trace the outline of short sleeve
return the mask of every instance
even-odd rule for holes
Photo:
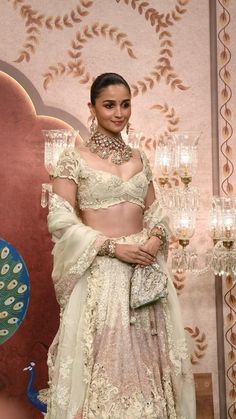
[[[72,180],[77,184],[79,183],[79,178],[80,166],[79,162],[78,155],[75,150],[71,149],[66,149],[60,156],[58,161],[54,170],[53,177],[56,178],[56,177],[65,178]]]
[[[142,159],[144,167],[144,171],[146,175],[148,182],[150,182],[151,181],[153,177],[152,175],[152,171],[150,165],[150,163],[144,151],[142,150],[140,150],[141,159]]]

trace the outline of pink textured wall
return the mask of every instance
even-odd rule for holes
[[[58,111],[49,114],[87,126],[89,113],[86,105],[89,99],[89,87],[94,76],[105,71],[115,71],[122,74],[132,86],[133,102],[132,126],[143,133],[142,145],[153,162],[155,148],[153,139],[157,135],[185,130],[198,130],[202,132],[199,148],[199,168],[192,182],[199,188],[201,197],[197,223],[197,231],[191,242],[203,255],[211,243],[207,233],[208,211],[214,184],[215,190],[219,187],[222,195],[226,193],[235,194],[235,145],[234,136],[236,119],[233,110],[235,106],[235,27],[236,11],[235,0],[55,0],[51,2],[33,0],[9,0],[1,3],[0,53],[5,66],[4,71],[8,74],[8,66],[22,77],[13,76],[26,87],[28,81],[36,90],[30,95],[35,104],[40,99],[44,106]],[[16,247],[23,257],[30,272],[31,286],[31,297],[28,313],[21,327],[14,337],[0,348],[0,387],[7,387],[11,393],[19,395],[25,393],[26,375],[21,369],[33,358],[37,363],[37,384],[40,388],[46,384],[46,349],[56,332],[58,311],[50,278],[51,265],[50,242],[46,227],[46,211],[40,207],[40,193],[41,183],[48,180],[43,165],[43,140],[40,132],[41,128],[64,126],[64,122],[54,118],[36,116],[33,104],[20,85],[2,72],[0,80],[0,143],[1,156],[0,175],[0,236]],[[213,397],[215,419],[219,418],[219,398],[225,398],[218,390],[218,381],[215,286],[213,273],[209,272],[200,277],[181,275],[175,277],[175,285],[179,295],[190,348],[194,373],[208,375],[201,378],[204,384],[206,379]],[[235,383],[231,380],[236,363],[235,327],[236,323],[235,300],[235,283],[223,281],[223,293],[228,302],[224,304],[225,337],[218,337],[219,353],[225,344],[226,358],[232,356],[230,364],[226,365],[227,397],[227,407],[232,411],[236,405]],[[199,382],[199,395],[207,387]],[[72,119],[62,117],[64,110]],[[213,171],[219,163],[219,174]],[[233,322],[227,321],[233,312]],[[208,36],[211,31],[213,40]],[[216,158],[214,162],[212,150]]]
[[[12,396],[23,398],[26,393],[26,385],[28,378],[27,372],[23,372],[23,368],[27,366],[30,361],[36,361],[36,387],[41,388],[45,387],[47,383],[46,352],[56,332],[58,324],[58,309],[50,276],[52,267],[51,242],[46,223],[47,209],[42,209],[40,205],[41,183],[49,181],[43,163],[44,144],[41,131],[43,129],[67,127],[67,124],[54,118],[36,115],[34,107],[30,99],[22,87],[12,78],[1,72],[0,77],[0,147],[1,151],[0,182],[1,199],[0,203],[1,225],[0,229],[2,238],[13,245],[23,257],[29,271],[31,288],[29,308],[26,316],[20,328],[10,340],[0,347],[0,388]],[[33,412],[36,418],[36,411]]]

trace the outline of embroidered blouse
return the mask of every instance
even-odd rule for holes
[[[106,171],[92,168],[88,164],[81,156],[78,150],[74,149],[66,149],[61,155],[54,172],[54,177],[67,178],[72,180],[78,185],[77,196],[78,205],[81,210],[90,208],[95,209],[107,208],[113,205],[125,202],[130,202],[145,208],[144,201],[147,193],[148,185],[152,178],[152,174],[148,160],[144,152],[140,151],[143,166],[142,170],[137,173],[127,180],[124,180],[118,176]]]

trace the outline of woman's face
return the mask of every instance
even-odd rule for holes
[[[127,88],[122,84],[118,84],[116,85],[111,85],[101,90],[99,97],[98,96],[96,100],[95,105],[89,104],[90,110],[93,116],[95,116],[97,120],[98,130],[103,133],[110,136],[117,136],[124,128],[127,124],[129,120],[131,113],[131,97],[129,92]]]

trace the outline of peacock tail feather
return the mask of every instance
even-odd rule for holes
[[[2,344],[10,338],[16,332],[23,320],[28,307],[30,287],[29,282],[29,275],[25,264],[22,258],[15,248],[4,240],[0,238],[0,344]]]

